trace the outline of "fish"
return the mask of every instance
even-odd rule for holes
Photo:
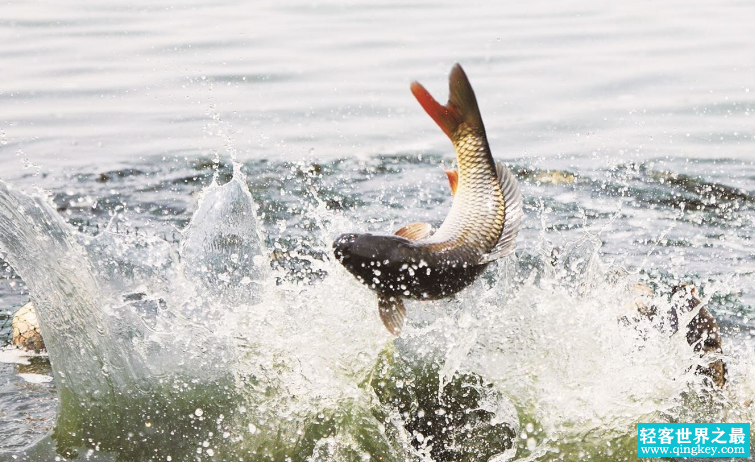
[[[411,84],[411,91],[421,106],[451,140],[455,148],[458,168],[446,172],[453,196],[451,209],[437,231],[430,223],[421,222],[408,224],[391,235],[381,235],[369,233],[349,233],[341,235],[333,242],[334,256],[353,275],[377,294],[379,316],[391,335],[400,336],[407,316],[403,299],[434,300],[450,297],[473,283],[491,262],[514,253],[516,239],[523,217],[522,198],[517,178],[503,163],[494,161],[474,91],[463,68],[458,63],[453,66],[449,78],[449,100],[445,105],[439,104],[424,87],[416,81]]]

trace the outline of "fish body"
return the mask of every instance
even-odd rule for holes
[[[446,252],[433,251],[432,245],[422,241],[414,241],[395,235],[376,235],[366,234],[345,234],[335,241],[336,254],[344,266],[362,282],[378,293],[388,297],[435,300],[447,297],[458,292],[473,282],[488,264],[470,264],[463,251],[457,252],[450,246]],[[344,252],[339,249],[349,249]]]
[[[334,254],[347,270],[378,294],[379,313],[386,327],[396,336],[400,333],[406,315],[402,298],[434,300],[451,296],[471,284],[491,261],[513,253],[522,217],[522,201],[517,180],[503,164],[495,162],[490,151],[484,126],[473,90],[463,69],[457,63],[451,71],[449,86],[449,103],[440,105],[421,84],[414,82],[410,88],[418,101],[452,141],[456,151],[458,171],[447,171],[454,198],[450,212],[436,232],[428,223],[413,223],[402,228],[393,235],[345,234],[334,241]]]

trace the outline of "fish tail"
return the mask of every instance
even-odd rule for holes
[[[411,90],[418,101],[428,114],[452,140],[459,126],[464,124],[473,129],[480,130],[484,135],[484,127],[474,92],[465,73],[458,63],[453,66],[449,79],[449,101],[444,105],[439,104],[422,85],[416,81],[411,84]]]

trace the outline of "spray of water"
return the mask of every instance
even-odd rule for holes
[[[73,232],[43,197],[24,194],[5,184],[0,185],[0,250],[27,283],[38,312],[60,398],[59,418],[53,437],[56,452],[67,456],[112,454],[116,460],[284,460],[301,461],[380,460],[595,459],[631,458],[636,422],[680,419],[749,421],[755,416],[744,398],[755,389],[755,362],[746,349],[727,347],[730,385],[719,391],[695,370],[711,360],[694,352],[683,334],[673,334],[662,314],[652,319],[637,315],[637,298],[665,313],[678,303],[661,284],[652,296],[635,291],[641,276],[601,263],[599,238],[591,235],[557,250],[545,240],[518,253],[516,258],[497,263],[476,284],[452,300],[409,303],[409,322],[403,338],[393,341],[378,320],[375,297],[328,257],[332,236],[360,227],[318,201],[307,212],[311,218],[310,241],[324,258],[299,255],[321,279],[283,277],[272,270],[243,173],[236,167],[231,181],[207,187],[178,247],[154,237],[106,231],[93,238]],[[28,458],[40,458],[52,446],[44,443],[26,453]]]

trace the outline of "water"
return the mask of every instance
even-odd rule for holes
[[[0,373],[0,456],[50,461],[54,454],[115,460],[284,460],[360,460],[367,455],[392,460],[484,460],[497,453],[503,459],[617,460],[635,458],[634,422],[652,420],[753,421],[755,257],[751,244],[755,205],[754,67],[751,62],[753,6],[746,2],[666,2],[644,5],[533,2],[502,6],[426,2],[374,5],[336,3],[150,3],[113,6],[71,1],[65,5],[16,2],[0,6],[0,131],[0,172],[13,189],[0,192],[0,247],[5,254],[0,285],[0,313],[5,317],[32,296],[40,309],[53,368],[37,358],[29,365],[3,364]],[[378,320],[375,297],[330,259],[329,243],[342,231],[390,232],[412,221],[441,221],[451,199],[440,165],[452,164],[450,144],[409,95],[407,83],[416,78],[442,99],[447,72],[456,60],[464,65],[477,92],[495,156],[508,161],[522,182],[526,217],[516,258],[499,262],[475,285],[450,301],[411,304],[405,337],[393,343]],[[664,307],[673,285],[693,282],[722,327],[729,382],[723,390],[711,389],[693,369],[701,361],[681,337],[659,331],[644,319],[627,323],[638,280],[655,288],[654,304]],[[55,384],[25,382],[29,372],[55,376]],[[449,428],[446,437],[432,432],[433,425]],[[50,197],[30,199],[39,187]]]

